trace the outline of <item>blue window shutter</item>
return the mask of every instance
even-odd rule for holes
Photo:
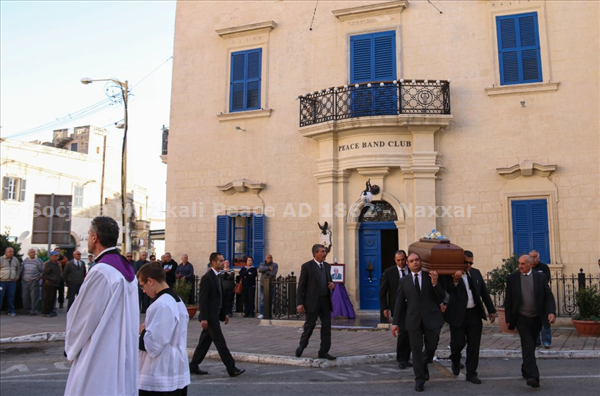
[[[549,240],[549,231],[547,201],[543,199],[539,200],[524,200],[512,201],[513,241],[513,252],[518,255],[527,254],[532,250],[537,250],[540,254],[540,261],[547,263],[551,263]]]
[[[231,251],[230,246],[231,242],[229,237],[230,217],[226,215],[218,215],[217,218],[217,243],[216,250],[224,255],[226,260],[230,260]]]
[[[372,67],[373,60],[372,41],[370,35],[362,35],[360,36],[355,36],[351,37],[351,83],[357,83],[371,81],[373,72]]]
[[[257,109],[261,108],[260,97],[261,75],[262,49],[256,49],[252,50],[236,52],[232,53],[231,68],[230,112]]]
[[[3,200],[7,200],[9,195],[10,181],[10,177],[3,177],[3,189],[2,198]]]
[[[505,85],[536,82],[542,82],[541,60],[537,13],[529,13],[496,17],[501,84]]]
[[[374,56],[373,63],[374,61],[373,81],[386,81],[395,79],[395,37],[394,32],[388,32],[385,34],[378,34],[373,38],[374,44]]]
[[[252,220],[252,254],[253,259],[256,266],[264,261],[265,235],[265,219],[264,215],[253,215]]]
[[[540,261],[547,263],[551,263],[549,240],[549,228],[548,219],[547,200],[532,200],[531,203],[532,231],[532,243],[533,249],[538,251],[540,255]]]
[[[356,83],[393,80],[396,78],[395,31],[388,31],[377,33],[367,34],[352,36],[350,41],[351,47],[351,74],[350,79],[352,84]]]

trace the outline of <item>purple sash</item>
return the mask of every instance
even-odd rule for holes
[[[110,251],[101,256],[97,264],[106,264],[111,266],[119,271],[124,277],[128,282],[132,282],[135,278],[135,273],[132,267],[126,260],[126,259],[115,251],[114,253]]]

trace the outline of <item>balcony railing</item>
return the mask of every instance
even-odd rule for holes
[[[341,86],[329,88],[299,96],[300,106],[300,127],[307,126],[330,121],[369,116],[412,114],[426,115],[431,114],[450,114],[450,81],[440,80],[397,80]]]

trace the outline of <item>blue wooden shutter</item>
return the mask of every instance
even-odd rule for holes
[[[230,110],[231,111],[239,111],[244,109],[244,92],[245,80],[246,58],[245,53],[241,52],[233,53],[232,52],[231,75]]]
[[[252,251],[251,256],[253,257],[254,263],[257,266],[264,261],[265,235],[265,219],[264,215],[252,215]]]
[[[505,85],[538,82],[542,82],[541,58],[540,51],[538,25],[537,12],[522,14],[496,17],[501,84]]]
[[[216,251],[223,254],[226,260],[230,260],[230,256],[231,254],[229,233],[230,221],[230,217],[226,215],[217,216],[217,242]]]
[[[547,201],[543,199],[539,200],[520,200],[512,201],[513,243],[513,252],[518,255],[527,254],[532,250],[537,250],[540,254],[540,261],[547,263],[551,263],[549,240],[549,229],[548,220]]]
[[[262,48],[253,50],[236,52],[232,53],[231,66],[230,112],[255,109],[259,109],[261,105],[260,101],[261,72]]]

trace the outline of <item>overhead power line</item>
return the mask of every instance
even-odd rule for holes
[[[101,101],[84,108],[68,114],[55,120],[39,126],[7,136],[6,138],[17,138],[49,130],[59,129],[59,127],[74,121],[84,118],[101,111],[105,110],[113,105],[111,98],[107,98]],[[170,57],[144,77],[136,84],[132,86],[130,90],[140,85],[145,80],[153,74],[174,57],[170,55]]]

